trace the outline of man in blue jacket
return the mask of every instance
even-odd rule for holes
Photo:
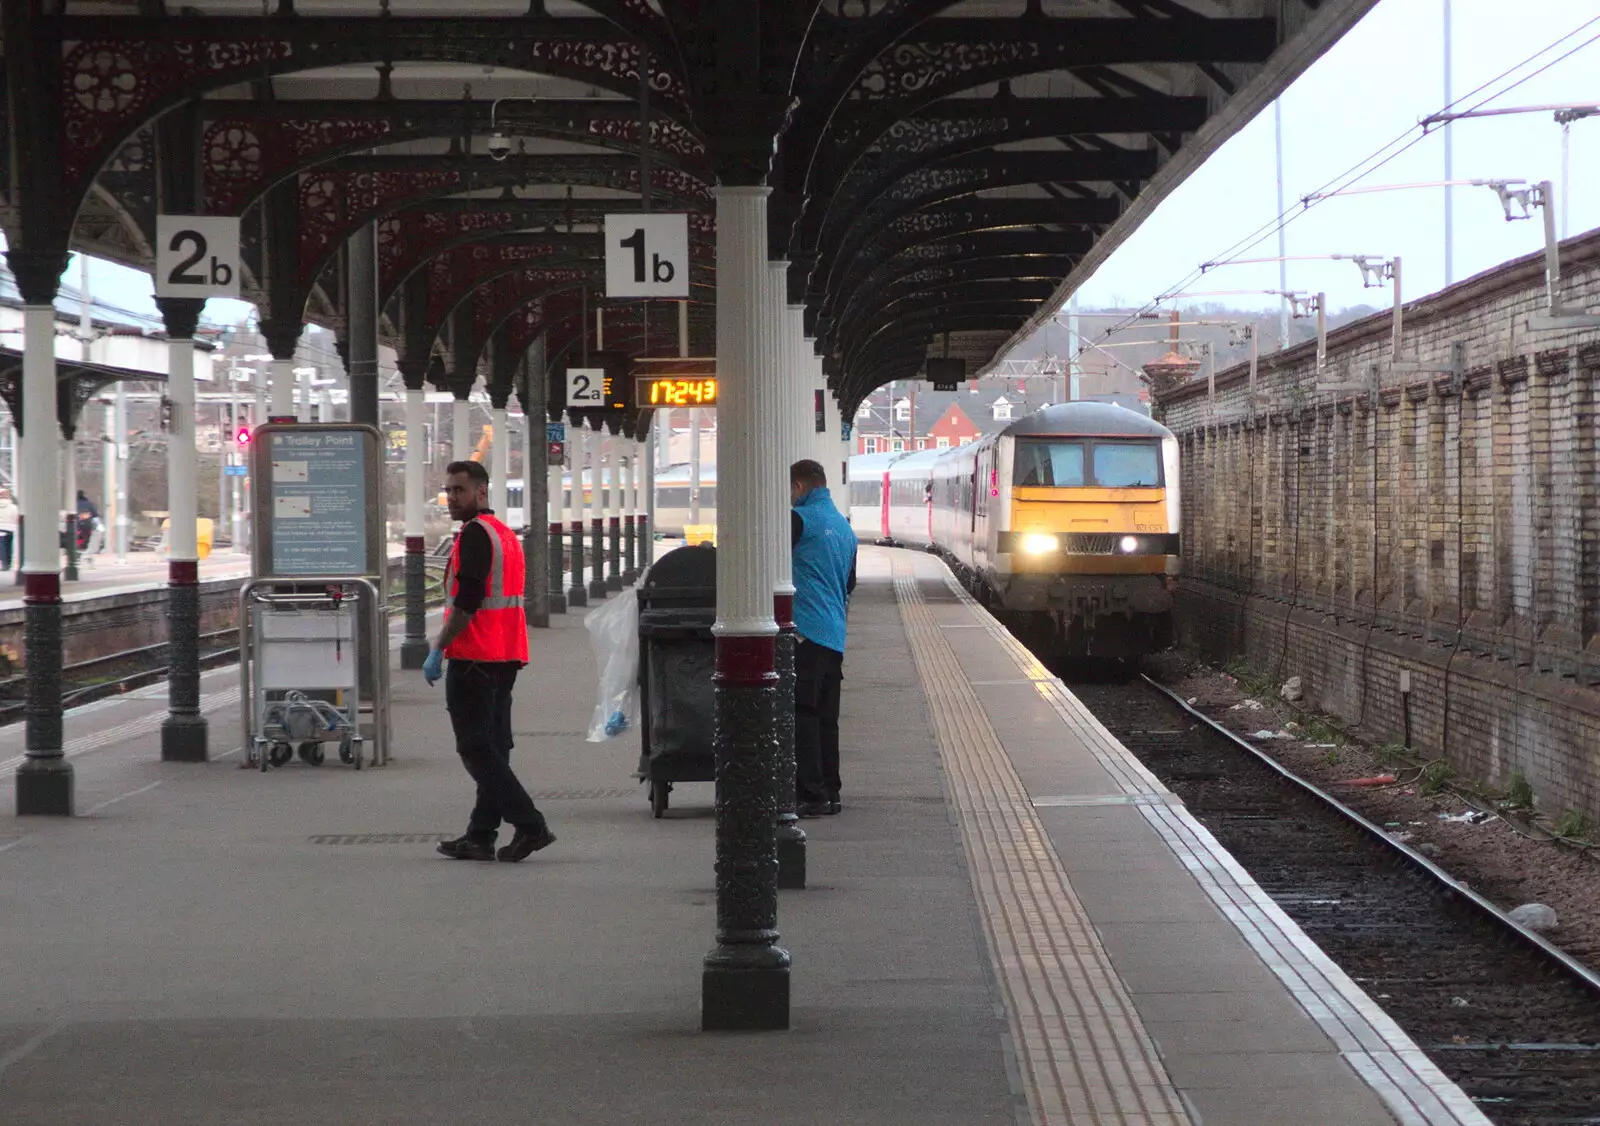
[[[856,534],[831,499],[823,466],[812,460],[800,460],[791,466],[793,584],[796,589],[793,615],[797,633],[795,707],[797,814],[804,818],[840,813],[840,762],[838,725],[848,597],[855,587]]]

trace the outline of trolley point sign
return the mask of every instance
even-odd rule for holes
[[[259,429],[250,451],[256,526],[255,573],[259,577],[328,576],[382,576],[385,567],[381,496],[382,438],[372,426],[345,424],[272,424]]]

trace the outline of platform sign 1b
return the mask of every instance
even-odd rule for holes
[[[155,295],[159,297],[238,297],[240,292],[241,259],[240,246],[240,221],[237,217],[158,215],[155,280]]]
[[[629,213],[606,215],[604,225],[606,256],[605,293],[610,298],[638,297],[685,298],[690,294],[688,231],[687,215],[683,213]]]

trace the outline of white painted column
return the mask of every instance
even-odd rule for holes
[[[293,359],[276,359],[271,360],[271,415],[279,417],[297,416],[295,408],[295,379]]]
[[[775,597],[792,602],[794,591],[789,531],[789,466],[800,457],[792,375],[795,364],[795,352],[790,335],[787,305],[787,261],[768,261],[762,314],[770,326],[770,337],[765,343],[768,369],[757,378],[764,376],[774,385],[776,407],[761,416],[764,460],[771,464],[770,481],[762,479],[767,492],[763,499],[763,509],[770,509],[773,515],[765,515],[764,526],[773,560]]]
[[[543,434],[533,415],[524,413],[523,417],[524,447],[521,470],[522,488],[522,516],[524,529],[534,528],[535,516],[533,498],[532,477],[542,469]],[[509,450],[506,457],[509,463]],[[536,449],[540,456],[536,458]]]
[[[169,561],[190,562],[197,560],[197,495],[194,363],[194,343],[192,339],[169,339],[168,344],[168,395],[172,404],[172,422],[168,440],[168,487],[169,531],[167,539]]]
[[[506,517],[507,479],[509,473],[509,434],[507,430],[507,411],[503,408],[494,408],[492,412],[492,433],[490,456],[490,505],[503,521]]]
[[[422,538],[425,533],[425,389],[406,389],[404,399],[406,435],[406,446],[404,468],[404,531],[407,538]]]
[[[54,344],[55,315],[53,306],[25,306],[24,311],[23,426],[18,440],[22,450],[19,495],[20,511],[25,524],[23,569],[27,574],[59,575],[61,567],[58,533],[54,525],[60,488]]]
[[[453,400],[452,461],[463,461],[468,459],[472,451],[469,432],[471,404],[468,399],[458,398]]]
[[[718,281],[717,344],[719,388],[717,606],[716,634],[720,637],[772,638],[776,633],[771,597],[776,583],[773,553],[767,527],[776,477],[776,461],[762,445],[762,424],[782,409],[770,373],[772,324],[767,305],[767,187],[717,187],[717,271]],[[767,647],[765,660],[770,674],[771,649]]]
[[[313,420],[313,400],[315,395],[314,380],[314,369],[305,366],[297,375],[296,413],[300,422],[307,423]]]
[[[117,474],[120,437],[116,423],[116,406],[114,400],[103,401],[104,412],[103,434],[111,440],[102,442],[102,520],[105,530],[105,550],[113,551],[120,560],[121,554],[118,549],[116,529],[121,509],[117,494]]]
[[[114,446],[113,491],[115,517],[111,533],[115,538],[115,553],[119,563],[125,560],[130,540],[131,515],[128,509],[128,439],[126,394],[124,385],[120,380],[115,386],[113,394],[113,425],[111,431]]]
[[[569,530],[572,562],[571,581],[568,591],[569,605],[575,607],[586,606],[588,597],[584,569],[579,563],[587,563],[588,515],[584,492],[584,482],[588,450],[587,432],[583,424],[568,422],[570,477]]]
[[[566,508],[563,466],[548,466],[549,493],[548,502],[548,521],[552,526],[563,525],[562,531],[565,532]]]

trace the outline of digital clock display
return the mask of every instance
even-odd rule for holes
[[[640,378],[638,382],[638,398],[640,406],[657,407],[713,407],[717,405],[717,379],[713,377],[688,377],[653,376]]]

